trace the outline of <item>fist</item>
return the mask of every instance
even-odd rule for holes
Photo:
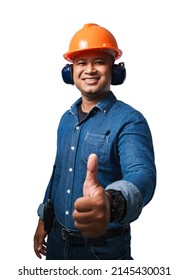
[[[83,187],[83,197],[79,198],[75,201],[74,207],[75,209],[73,213],[73,217],[75,221],[75,226],[81,231],[82,235],[89,237],[97,237],[101,235],[104,235],[107,229],[110,219],[110,202],[108,197],[103,187],[99,184],[97,180],[98,166],[98,160],[97,155],[91,154],[88,159],[87,167],[87,171],[85,181]]]

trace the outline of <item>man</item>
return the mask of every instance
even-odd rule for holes
[[[118,101],[110,89],[111,84],[117,85],[123,83],[125,76],[125,69],[122,63],[118,65],[114,63],[122,54],[113,35],[106,29],[95,24],[87,24],[74,35],[70,43],[68,52],[63,55],[71,64],[66,65],[62,72],[65,83],[74,84],[81,93],[81,98],[75,102],[71,108],[62,117],[58,129],[57,150],[54,173],[47,188],[43,203],[38,207],[39,221],[34,238],[34,248],[36,255],[40,258],[45,254],[47,259],[71,259],[75,260],[88,259],[132,259],[130,247],[130,223],[138,218],[144,206],[153,198],[156,182],[156,173],[152,140],[151,134],[147,122],[141,113],[125,103]],[[44,207],[49,197],[50,191],[54,214],[53,228],[49,233],[44,229]],[[47,245],[44,240],[48,234]]]

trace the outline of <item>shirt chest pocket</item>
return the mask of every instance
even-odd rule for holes
[[[98,157],[98,162],[99,164],[103,164],[107,161],[108,149],[108,137],[107,135],[103,135],[97,134],[87,133],[85,138],[84,140],[82,152],[82,157],[86,163],[90,154],[95,153]]]

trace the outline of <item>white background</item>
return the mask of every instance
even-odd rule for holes
[[[154,198],[143,211],[139,219],[132,224],[132,255],[135,260],[130,264],[161,266],[171,266],[173,274],[171,279],[185,279],[184,266],[187,255],[187,202],[188,198],[187,191],[187,144],[188,138],[187,127],[187,102],[186,95],[188,91],[187,80],[188,54],[187,9],[186,1],[144,0],[89,1],[39,0],[0,1],[0,133],[1,209],[1,254],[5,275],[13,275],[12,279],[16,279],[17,269],[27,264],[44,265],[44,260],[38,260],[33,251],[33,237],[38,220],[36,210],[43,197],[52,169],[56,148],[56,132],[60,117],[72,104],[80,96],[75,87],[64,84],[61,78],[61,69],[67,63],[62,56],[68,49],[69,42],[74,33],[86,23],[96,23],[110,30],[116,38],[119,46],[123,51],[123,55],[117,62],[124,61],[127,69],[127,79],[122,86],[111,87],[117,98],[131,105],[142,112],[148,121],[152,132],[156,157],[156,162],[158,173],[157,188]]]

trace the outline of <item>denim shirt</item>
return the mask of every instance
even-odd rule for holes
[[[72,215],[74,208],[74,204],[76,199],[83,196],[83,185],[86,174],[88,156],[94,152],[98,157],[98,182],[103,186],[105,190],[111,189],[120,190],[126,199],[127,203],[127,213],[120,222],[109,224],[110,228],[117,227],[121,224],[128,224],[138,218],[144,206],[151,200],[154,193],[156,182],[156,172],[154,160],[154,154],[151,134],[147,122],[141,113],[130,106],[121,101],[118,101],[111,91],[110,94],[94,106],[83,121],[79,122],[78,115],[78,106],[81,102],[81,98],[74,103],[70,109],[62,117],[58,129],[57,146],[57,150],[55,162],[56,167],[52,193],[52,199],[54,206],[55,215],[60,223],[69,228],[74,229],[74,222]],[[47,201],[49,190],[48,184],[44,199],[43,204]]]

